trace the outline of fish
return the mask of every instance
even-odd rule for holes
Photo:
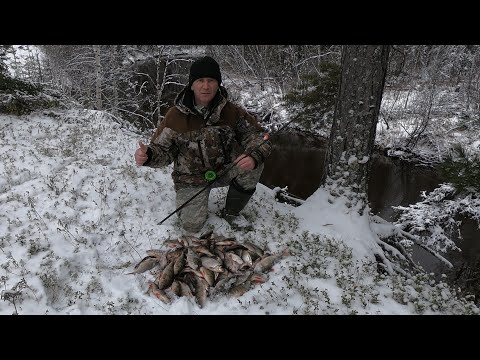
[[[168,263],[167,257],[165,251],[160,250],[156,249],[146,250],[147,255],[157,258],[158,262],[158,266],[161,272],[165,268]]]
[[[243,244],[249,251],[255,254],[260,257],[264,256],[264,252],[261,248],[254,244],[248,241],[245,241]]]
[[[179,281],[178,280],[174,280],[171,285],[170,288],[171,291],[177,296],[181,296],[182,292],[181,286]]]
[[[158,287],[163,290],[164,289],[168,288],[173,283],[174,277],[174,266],[175,262],[171,261],[157,278],[158,282]]]
[[[253,272],[250,277],[249,280],[254,283],[265,283],[267,280],[266,276],[263,274],[261,274]]]
[[[202,266],[210,270],[215,272],[220,273],[224,271],[221,261],[214,259],[216,258],[206,257],[202,257],[200,258],[201,260]]]
[[[150,250],[146,250],[146,254],[149,256],[161,257],[165,255],[165,251],[164,251],[160,249],[148,249]]]
[[[208,247],[203,245],[199,245],[195,247],[195,251],[198,253],[204,254],[208,256],[212,256],[213,258],[214,254],[208,249]]]
[[[285,256],[289,255],[289,253],[288,248],[284,250],[281,253],[267,256],[261,259],[256,263],[254,267],[254,271],[258,273],[262,273],[270,270],[277,261],[281,258]]]
[[[147,250],[147,255],[135,267],[132,273],[141,273],[156,267],[150,274],[156,280],[148,282],[148,293],[156,297],[166,304],[171,304],[172,300],[170,296],[182,296],[193,297],[200,308],[204,308],[208,298],[223,296],[238,298],[257,285],[264,283],[268,280],[268,272],[281,257],[289,255],[289,250],[285,249],[277,254],[272,254],[252,243],[247,241],[242,243],[232,237],[228,238],[222,235],[215,236],[212,231],[203,235],[199,238],[192,235],[183,235],[179,239],[165,241],[170,246],[167,250],[153,249]]]
[[[192,292],[190,288],[187,284],[182,281],[179,280],[178,282],[179,282],[181,289],[181,295],[179,296],[193,297],[193,296]]]
[[[184,272],[188,269],[184,269],[183,277],[182,279],[184,284],[186,284],[189,288],[192,294],[196,293],[195,292],[196,282],[196,278],[197,278],[194,273],[190,272]]]
[[[198,277],[196,277],[195,290],[195,298],[201,309],[205,306],[207,298],[207,290],[209,286],[206,280],[202,278]]]
[[[239,285],[250,279],[253,273],[253,271],[247,271],[244,273],[236,276],[236,279],[234,285],[235,286]]]
[[[126,274],[126,275],[135,274],[139,274],[147,271],[152,269],[153,268],[158,264],[158,260],[156,257],[152,256],[147,256],[142,259],[139,263],[135,265],[134,270],[135,271]]]
[[[202,266],[199,269],[203,277],[207,282],[209,286],[213,286],[214,284],[215,279],[214,276],[214,272]]]
[[[229,290],[232,286],[236,280],[236,276],[232,276],[234,275],[230,273],[227,273],[230,275],[221,278],[221,279],[217,281],[217,282],[212,290],[212,295],[225,294],[227,294]]]
[[[197,270],[202,264],[200,259],[196,253],[190,248],[188,248],[187,253],[187,262],[190,267],[195,270]]]
[[[193,273],[195,276],[203,278],[203,274],[200,270],[200,267],[199,269],[185,268],[184,271],[184,273]]]
[[[243,250],[241,254],[241,259],[247,264],[252,268],[253,262],[252,258],[248,250]]]
[[[218,275],[216,279],[216,284],[217,284],[227,278],[231,277],[233,275],[228,270],[224,270],[224,272],[220,273],[218,273]]]
[[[224,253],[220,247],[215,247],[213,251],[215,255],[223,261],[224,261],[225,256]]]
[[[249,280],[246,281],[238,285],[231,288],[228,292],[228,296],[233,297],[237,297],[241,296],[247,292],[249,289],[250,291],[251,283]]]
[[[186,260],[183,251],[182,255],[181,255],[175,260],[173,269],[174,275],[176,275],[180,273],[183,269],[186,263]]]
[[[199,239],[206,239],[211,238],[212,233],[213,235],[213,230],[209,230],[211,231],[208,231],[205,233],[201,235],[200,235]]]
[[[183,244],[179,239],[169,240],[171,239],[166,239],[165,241],[164,239],[164,244],[171,248],[177,248],[183,246]]]
[[[163,290],[159,288],[157,284],[153,282],[149,282],[148,291],[151,294],[166,304],[170,304],[171,303],[171,299],[168,296]]]
[[[242,265],[244,262],[242,258],[235,253],[230,252],[228,253],[229,255],[232,259],[232,260],[240,265]]]
[[[180,237],[179,240],[183,245],[184,247],[188,247],[193,246],[196,241],[198,241],[198,239],[193,236],[185,235],[184,235]]]
[[[243,249],[247,249],[246,247],[241,244],[233,244],[235,245],[225,246],[224,251],[228,252],[229,251],[233,251],[238,249],[243,250]]]
[[[224,260],[225,268],[230,271],[230,272],[235,273],[239,270],[240,265],[232,259],[232,253],[226,253],[225,256]]]
[[[226,240],[218,241],[215,244],[219,246],[229,246],[238,245],[238,242],[236,240],[224,239]]]
[[[168,261],[174,261],[180,256],[184,254],[184,250],[186,250],[182,247],[166,252],[166,257]]]

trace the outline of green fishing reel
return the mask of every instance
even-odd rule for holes
[[[207,181],[212,181],[216,179],[217,175],[215,171],[209,170],[205,172],[204,176]]]

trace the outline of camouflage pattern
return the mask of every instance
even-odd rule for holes
[[[188,231],[197,232],[201,230],[207,219],[208,213],[208,201],[210,192],[212,188],[228,186],[233,179],[245,190],[251,190],[255,189],[264,168],[263,163],[253,170],[249,171],[242,170],[236,167],[233,168],[209,187],[203,191],[177,213],[183,228]],[[176,192],[176,204],[177,208],[181,206],[185,203],[206,185],[196,187],[186,187],[178,188]]]
[[[176,190],[187,187],[205,186],[207,182],[204,177],[206,171],[211,170],[220,173],[228,167],[240,154],[251,152],[250,154],[256,161],[258,169],[263,163],[265,158],[270,154],[271,146],[269,142],[263,143],[260,147],[256,148],[264,139],[264,133],[254,117],[240,107],[229,101],[226,89],[221,86],[214,100],[212,108],[203,113],[198,111],[193,104],[191,91],[187,85],[178,95],[173,106],[167,113],[165,117],[160,123],[149,145],[149,160],[143,165],[151,167],[162,167],[174,162],[174,168],[172,175]]]

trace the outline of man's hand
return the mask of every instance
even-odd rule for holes
[[[147,153],[148,147],[140,141],[139,142],[139,147],[135,152],[135,156],[134,154],[136,164],[137,166],[141,166],[148,160],[148,156]]]
[[[252,156],[247,155],[243,154],[236,158],[235,160],[236,166],[242,169],[243,170],[253,170],[255,166],[255,161]]]

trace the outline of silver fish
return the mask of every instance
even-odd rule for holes
[[[249,290],[250,290],[251,284],[251,282],[250,281],[246,281],[238,285],[233,287],[228,291],[228,295],[231,297],[238,297],[244,294]]]
[[[196,276],[195,293],[195,297],[198,304],[202,309],[205,306],[207,298],[208,284],[203,278],[197,277]]]
[[[155,249],[151,249],[146,251],[147,255],[152,256],[157,258],[160,271],[161,271],[165,268],[168,263],[167,257],[165,251]]]
[[[230,252],[228,253],[229,255],[232,259],[234,261],[240,265],[244,263],[243,259],[241,257],[234,253]]]
[[[163,290],[158,287],[158,285],[153,282],[149,282],[148,292],[153,295],[160,300],[166,304],[170,304],[171,303],[171,299],[168,296]]]
[[[215,272],[220,273],[224,271],[221,261],[214,259],[216,258],[206,257],[205,256],[200,258],[201,260],[202,266],[210,270]]]
[[[249,279],[252,283],[265,283],[267,280],[266,276],[262,274],[257,273],[253,272]]]
[[[174,275],[175,275],[179,274],[183,269],[186,263],[186,260],[183,252],[175,261],[174,264],[174,269],[173,267]]]
[[[150,249],[146,251],[147,255],[150,256],[161,257],[165,255],[165,251],[160,249]]]
[[[177,281],[180,283],[181,291],[181,296],[192,297],[193,295],[191,290],[189,286],[185,283],[181,281]]]
[[[285,256],[289,255],[289,253],[288,249],[284,249],[281,253],[267,256],[263,258],[255,264],[254,269],[255,272],[260,273],[268,271],[272,268],[275,262],[281,258]]]
[[[214,276],[214,272],[209,269],[202,266],[199,269],[203,277],[207,282],[209,286],[213,286],[214,284],[215,279]]]
[[[232,259],[232,253],[226,253],[225,256],[224,260],[224,264],[226,269],[233,273],[236,273],[238,270],[240,266],[239,264]]]
[[[190,267],[195,270],[196,270],[200,267],[202,263],[201,260],[195,252],[190,248],[187,251],[187,262]]]
[[[134,274],[139,274],[147,271],[152,269],[153,268],[158,264],[158,260],[156,257],[152,256],[147,256],[142,259],[139,263],[135,265],[134,270],[133,272],[127,273],[127,275]]]
[[[246,271],[246,272],[237,276],[235,281],[234,286],[237,286],[241,284],[250,279],[253,273],[253,271]]]
[[[198,240],[199,239],[193,236],[188,235],[184,235],[179,238],[179,242],[181,242],[184,246],[185,247],[189,247],[194,245]]]
[[[170,288],[170,289],[174,294],[178,296],[182,296],[182,291],[180,282],[176,280],[174,280],[171,285]]]
[[[253,264],[252,258],[249,252],[250,251],[243,249],[241,255],[242,260],[246,263],[251,267]]]
[[[175,261],[178,257],[183,255],[184,253],[184,248],[182,247],[178,248],[177,248],[166,253],[167,260],[170,261]]]
[[[166,239],[165,241],[164,239],[164,244],[171,248],[175,248],[182,247],[183,245],[183,243],[177,239],[172,240],[170,239]]]
[[[223,262],[225,257],[224,253],[220,247],[215,247],[213,251],[215,255],[219,257]]]
[[[204,254],[210,256],[214,256],[214,254],[209,250],[207,246],[203,245],[199,245],[195,247],[195,251],[198,253]]]
[[[163,290],[164,289],[169,288],[172,283],[174,279],[174,263],[175,262],[171,261],[162,272],[158,277],[158,287]]]
[[[264,256],[264,252],[261,248],[254,244],[248,241],[245,241],[243,244],[249,251],[255,254],[260,257]]]

